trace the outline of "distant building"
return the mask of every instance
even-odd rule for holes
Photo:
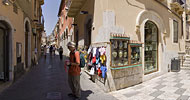
[[[73,24],[72,26],[74,20],[72,20],[74,19],[67,16],[68,10],[68,2],[67,2],[64,0],[62,0],[60,4],[58,15],[59,19],[58,25],[59,23],[59,46],[63,46],[61,47],[65,48],[63,52],[63,54],[68,56],[69,52],[70,51],[66,48],[68,47],[66,46],[69,41],[74,41],[74,36],[73,31],[74,33],[74,29]]]
[[[35,48],[37,48],[40,53],[40,49],[37,47],[40,47],[41,43],[41,31],[42,33],[44,29],[43,22],[43,17],[41,7],[44,3],[44,0],[1,0],[0,3],[0,56],[0,80],[7,81],[12,81],[17,79],[26,71],[27,71],[31,68],[33,60],[33,53]]]

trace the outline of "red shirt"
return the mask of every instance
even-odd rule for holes
[[[69,68],[69,72],[68,70],[69,74],[69,75],[74,76],[80,75],[80,73],[81,69],[80,69],[79,65],[71,65]],[[70,62],[72,63],[76,63],[80,64],[80,55],[78,51],[74,52],[75,53],[71,52],[70,53]]]

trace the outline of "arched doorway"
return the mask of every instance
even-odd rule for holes
[[[0,80],[7,81],[9,80],[9,35],[8,33],[10,30],[4,21],[0,21]]]
[[[158,71],[158,43],[159,39],[158,36],[159,38],[158,33],[158,29],[157,25],[153,22],[148,20],[145,24],[144,31],[145,32],[144,37],[144,70],[145,74],[148,74],[153,72]]]
[[[25,26],[25,67],[28,68],[29,64],[29,58],[28,60],[29,56],[28,58],[29,54],[29,47],[28,49],[29,45],[29,41],[28,43],[29,37],[28,39],[29,35],[29,23],[30,22],[26,21]]]
[[[89,47],[91,44],[91,33],[92,29],[91,31],[92,25],[92,19],[89,19],[85,27],[86,27],[85,41],[85,46]]]

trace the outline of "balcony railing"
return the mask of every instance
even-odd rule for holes
[[[171,5],[170,3],[171,9],[172,10],[178,14],[178,15],[182,15],[184,10],[183,5],[184,5],[183,1],[179,0],[172,0]]]
[[[42,5],[44,4],[44,0],[39,0],[41,6]]]
[[[66,4],[68,11],[68,16],[71,17],[75,17],[83,6],[84,4],[87,0],[66,0]]]

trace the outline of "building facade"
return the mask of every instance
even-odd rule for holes
[[[68,17],[67,12],[68,14],[68,2],[67,2],[64,0],[62,0],[60,4],[58,15],[59,19],[58,21],[59,25],[59,44],[60,42],[59,46],[63,46],[61,47],[66,48],[68,47],[66,46],[69,41],[74,41],[74,37],[73,32],[74,32],[73,28],[74,30],[72,23],[73,25],[73,20],[74,22],[73,18]],[[68,57],[69,51],[68,49],[67,49],[63,51],[63,55],[67,55]]]
[[[1,0],[0,5],[0,24],[1,34],[0,32],[1,38],[0,37],[1,42],[1,46],[0,51],[1,52],[0,61],[1,62],[0,69],[1,69],[0,74],[1,80],[10,81],[12,81],[16,79],[21,76],[24,72],[29,70],[31,65],[32,65],[33,56],[32,54],[34,50],[34,46],[35,42],[34,39],[35,29],[39,29],[43,30],[43,24],[40,22],[38,22],[42,20],[35,20],[42,17],[40,16],[41,15],[36,16],[33,14],[37,11],[40,15],[41,12],[41,5],[45,2],[42,0]],[[38,2],[38,6],[36,6],[35,1]],[[37,28],[38,25],[40,25],[40,28]],[[35,9],[37,10],[35,12],[34,8]],[[40,35],[40,31],[38,34]],[[39,9],[35,8],[38,7]]]
[[[186,2],[179,0],[113,0],[82,0],[78,1],[72,0],[67,0],[69,9],[67,15],[70,17],[74,18],[74,22],[76,25],[74,28],[75,38],[75,42],[83,46],[90,47],[106,47],[106,57],[107,77],[104,84],[100,84],[98,85],[103,86],[106,91],[111,91],[116,90],[134,85],[149,80],[153,78],[161,75],[170,71],[171,67],[171,60],[174,58],[184,57],[185,53],[185,48],[187,35],[186,28],[186,15],[188,10],[184,6]]]

